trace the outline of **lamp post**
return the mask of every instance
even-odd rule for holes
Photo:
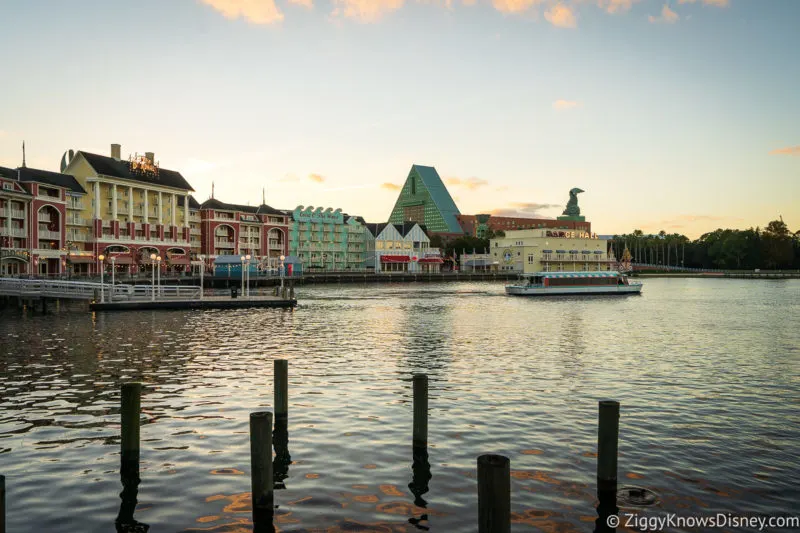
[[[284,262],[286,258],[283,254],[280,257],[281,264],[280,262],[280,273],[281,291],[283,290],[284,286],[284,279],[285,269]]]
[[[243,297],[245,293],[244,289],[245,281],[245,266],[244,268],[246,258],[243,254],[240,258],[242,266],[241,277],[241,293]]]
[[[162,258],[160,255],[156,257],[157,265],[157,285],[159,299],[161,297],[160,282],[160,264],[162,260]]]
[[[104,303],[104,264],[103,264],[105,257],[102,253],[98,257],[100,263],[101,291],[101,303]]]
[[[155,301],[155,280],[156,270],[155,272],[156,257],[157,257],[155,253],[151,253],[150,257],[151,263],[152,278],[151,287],[151,301]]]
[[[203,289],[204,285],[203,281],[205,261],[205,256],[201,254],[197,257],[199,258],[201,262],[200,267],[200,299],[203,299]]]
[[[116,256],[110,256],[109,258],[111,262],[112,266],[112,286],[110,298],[113,303],[114,288],[115,286],[115,266]]]
[[[251,258],[251,257],[250,253],[245,256],[247,268],[246,273],[246,295],[249,299],[250,294],[249,291],[249,283],[250,273],[249,266]]]

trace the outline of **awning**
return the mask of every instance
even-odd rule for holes
[[[168,257],[167,259],[167,263],[171,265],[188,265],[190,264],[190,260],[188,257],[184,256],[180,256],[176,257]]]
[[[407,255],[381,255],[380,259],[382,263],[406,263],[410,262],[410,257]]]
[[[111,256],[106,258],[106,263],[112,263],[111,259],[114,258],[114,263],[118,265],[129,265],[134,263],[133,258],[129,256]]]
[[[434,264],[438,263],[442,263],[444,262],[442,258],[435,257],[431,257],[429,258],[423,258],[418,261],[420,263],[434,263]]]
[[[556,253],[562,254],[567,252],[564,250],[556,250]]]
[[[597,250],[593,252],[595,253],[593,254],[603,254],[603,252],[599,250]]]
[[[552,250],[543,250],[542,253],[549,254],[553,252]]]
[[[73,256],[71,255],[67,257],[69,262],[74,264],[81,263],[93,263],[95,260],[95,258],[91,256]]]
[[[592,253],[591,250],[582,250],[582,253],[585,254],[590,254]]]
[[[579,250],[570,250],[569,253],[574,254],[580,253],[577,251]]]

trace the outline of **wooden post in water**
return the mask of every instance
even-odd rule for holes
[[[478,456],[477,462],[478,474],[478,506],[479,516],[478,533],[510,533],[510,460],[505,456],[490,454]]]
[[[414,448],[427,447],[428,427],[428,377],[424,374],[415,374],[413,378],[413,432],[412,443]]]
[[[250,414],[251,475],[251,481],[253,516],[254,524],[257,526],[271,523],[272,519],[274,499],[273,493],[274,489],[272,451],[272,434],[273,416],[271,412],[255,412]]]
[[[0,533],[6,533],[5,493],[5,476],[0,475]]]
[[[281,420],[288,420],[288,361],[284,359],[276,359],[274,362],[274,405],[276,421]]]
[[[599,401],[598,449],[597,471],[598,491],[616,491],[619,424],[620,403],[616,401]]]
[[[130,467],[135,464],[137,473],[140,456],[140,408],[142,384],[137,382],[132,383],[126,383],[122,385],[121,409],[121,463],[123,468]]]

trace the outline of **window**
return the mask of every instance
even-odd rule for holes
[[[416,194],[416,181],[415,177],[412,176],[411,179],[411,194],[414,195]]]
[[[6,190],[13,190],[13,185],[10,183],[3,183],[3,188]]]
[[[534,256],[533,254],[529,254],[528,257],[528,264],[530,265],[534,263]]]

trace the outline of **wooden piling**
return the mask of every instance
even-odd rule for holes
[[[274,402],[275,416],[276,420],[288,420],[288,361],[284,359],[276,359],[274,362]]]
[[[620,403],[615,401],[599,401],[598,446],[597,475],[598,485],[598,491],[616,491],[617,475],[618,444]]]
[[[121,458],[122,466],[125,467],[135,464],[138,472],[138,465],[140,457],[140,408],[142,384],[137,382],[127,383],[122,385],[121,406]]]
[[[5,500],[5,476],[0,475],[0,533],[6,533],[6,523]]]
[[[428,427],[428,377],[424,374],[415,374],[413,378],[413,432],[412,443],[414,448],[423,447],[427,447]]]
[[[490,454],[478,456],[477,462],[478,474],[478,506],[479,516],[478,533],[510,533],[510,460],[505,456]]]
[[[272,430],[273,416],[271,412],[255,412],[250,414],[251,473],[251,481],[253,516],[254,523],[260,524],[271,523],[274,499],[273,494],[274,488],[272,450]]]

